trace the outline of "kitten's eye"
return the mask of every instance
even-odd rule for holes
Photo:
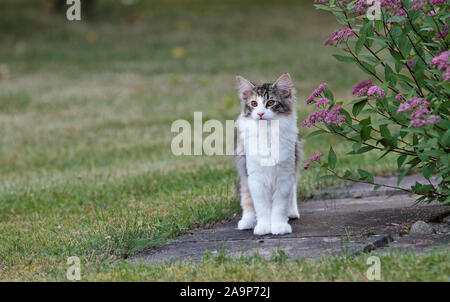
[[[268,107],[270,107],[274,105],[275,103],[275,101],[273,100],[269,100],[266,105]]]
[[[255,101],[253,101],[250,103],[252,107],[257,107],[258,105],[259,104]]]

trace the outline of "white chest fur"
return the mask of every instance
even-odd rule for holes
[[[274,132],[272,127],[258,127],[260,121],[250,118],[245,118],[241,116],[238,120],[238,132],[240,136],[240,140],[244,145],[242,149],[245,151],[246,163],[246,170],[248,177],[248,185],[255,209],[257,222],[253,232],[258,235],[266,234],[270,232],[273,234],[284,234],[292,231],[288,221],[288,217],[299,217],[296,202],[296,180],[295,153],[298,131],[295,116],[285,117],[278,120],[278,129]],[[268,137],[266,141],[268,146],[269,154],[252,153],[251,150],[252,139],[255,140],[254,136],[260,139],[261,135]],[[254,214],[244,213],[239,227],[242,228],[252,224],[254,220]],[[267,157],[273,157],[275,152],[278,157],[274,164],[270,165],[264,164]],[[277,139],[272,139],[274,135],[278,135]]]
[[[275,173],[290,172],[294,172],[295,152],[295,146],[298,134],[297,121],[295,116],[283,117],[274,121],[257,120],[240,116],[238,120],[238,125],[240,140],[244,144],[244,148],[247,161],[247,171],[249,175],[256,173],[264,173],[268,177]]]

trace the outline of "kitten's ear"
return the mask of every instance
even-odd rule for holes
[[[239,95],[241,98],[245,98],[249,96],[252,93],[254,86],[251,82],[242,77],[238,75],[236,76],[238,87]]]
[[[273,85],[274,89],[275,87],[282,93],[280,94],[284,97],[289,97],[292,93],[292,81],[290,76],[289,73],[285,73],[277,79],[277,80]]]

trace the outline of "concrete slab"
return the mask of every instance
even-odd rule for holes
[[[436,246],[447,249],[450,242],[450,233],[418,236],[400,235],[408,232],[410,226],[418,220],[429,221],[435,221],[450,214],[450,207],[437,204],[414,204],[415,199],[404,195],[398,195],[388,198],[384,196],[374,196],[363,198],[349,198],[329,200],[316,200],[305,202],[300,205],[300,219],[291,221],[293,229],[292,234],[277,236],[273,235],[257,236],[253,235],[252,231],[242,231],[235,229],[240,218],[236,217],[218,225],[214,229],[198,230],[169,244],[153,247],[130,257],[129,261],[135,263],[142,262],[147,263],[156,261],[175,260],[192,260],[201,259],[206,251],[216,254],[222,249],[235,256],[257,253],[264,257],[270,257],[279,249],[283,249],[290,258],[319,257],[325,254],[335,254],[340,253],[357,254],[364,250],[369,251],[375,248],[411,248],[418,252],[424,252]],[[385,240],[385,244],[373,247],[374,242]],[[387,240],[388,235],[392,240]]]

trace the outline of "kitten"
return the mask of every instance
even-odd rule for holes
[[[238,185],[241,205],[243,210],[243,215],[238,224],[238,229],[254,229],[255,235],[292,233],[292,229],[288,222],[289,218],[299,218],[296,196],[298,169],[303,156],[301,144],[298,138],[297,116],[295,108],[295,90],[292,85],[291,76],[287,73],[281,76],[275,83],[267,83],[260,85],[253,84],[241,76],[237,76],[239,95],[242,107],[242,111],[237,120],[237,143],[235,159],[239,178]],[[261,120],[266,120],[268,124],[277,119],[279,125],[278,150],[278,162],[273,165],[261,165],[261,156],[249,152],[249,136],[255,136],[260,131],[270,132],[270,126],[262,130],[258,126]],[[272,140],[268,139],[269,145]]]

